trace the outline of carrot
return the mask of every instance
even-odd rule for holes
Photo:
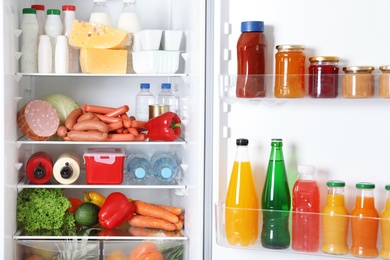
[[[92,120],[85,120],[74,124],[73,129],[76,130],[82,131],[91,130],[97,130],[101,132],[108,132],[108,127],[106,123],[100,121]]]
[[[97,116],[102,122],[109,123],[117,123],[115,122],[121,121],[121,118],[117,117],[114,117],[106,116],[102,114],[96,114],[96,118]]]
[[[113,110],[107,113],[105,113],[105,116],[115,117],[125,114],[128,110],[129,112],[129,107],[127,105],[123,105],[123,106],[116,108]]]
[[[113,123],[111,123],[107,124],[108,128],[108,132],[114,131],[120,129],[124,128],[123,127],[123,124],[121,120]]]
[[[128,232],[131,236],[150,237],[169,237],[182,236],[181,232],[173,231],[168,231],[159,229],[151,228],[147,228],[134,226],[130,226],[128,230]]]
[[[180,215],[182,213],[182,209],[178,207],[166,205],[160,204],[153,204],[160,207],[176,215]]]
[[[148,260],[163,260],[163,256],[162,255],[158,250],[157,246],[153,243],[147,241],[140,244],[131,251],[129,258],[129,260],[143,260],[141,259]]]
[[[78,108],[70,112],[65,121],[65,123],[64,125],[70,130],[72,130],[74,125],[75,123],[76,125],[77,120],[83,113],[82,109],[80,108]]]
[[[152,228],[163,229],[168,231],[172,231],[176,230],[176,225],[164,219],[148,216],[139,215],[135,215],[131,217],[131,219],[127,222],[132,226],[143,227]]]
[[[109,133],[107,137],[106,141],[110,141],[112,142],[117,141],[121,141],[125,142],[126,141],[134,141],[134,135],[130,134],[123,134]]]
[[[102,106],[98,106],[83,104],[82,106],[82,110],[86,112],[90,112],[100,114],[106,114],[113,111],[116,108]]]
[[[174,214],[162,208],[146,202],[138,200],[134,200],[133,203],[135,210],[136,213],[144,216],[148,216],[163,219],[168,221],[172,223],[175,223],[179,221],[178,217]]]

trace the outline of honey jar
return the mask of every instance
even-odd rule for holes
[[[349,67],[344,67],[343,69],[344,73],[342,81],[342,94],[344,98],[366,98],[374,96],[374,76],[372,73],[375,67],[371,66],[351,66]]]
[[[379,77],[379,96],[385,98],[390,98],[390,65],[385,65],[387,66],[380,66],[379,68],[381,71],[382,72],[380,76]]]

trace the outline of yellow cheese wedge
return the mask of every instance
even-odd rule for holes
[[[74,20],[72,26],[71,33],[69,39],[69,44],[74,47],[83,48],[88,48],[111,49],[121,49],[125,48],[126,44],[129,39],[129,34],[117,29],[96,24],[94,24],[82,21]]]
[[[85,48],[80,49],[80,64],[82,73],[99,74],[126,74],[127,62],[127,50],[119,50],[101,49]]]

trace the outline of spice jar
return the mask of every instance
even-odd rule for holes
[[[304,76],[305,70],[305,55],[303,52],[306,46],[300,45],[276,45],[277,52],[275,56],[275,82],[274,93],[275,97],[280,98],[297,98],[304,97],[305,93],[305,80]]]
[[[309,58],[310,63],[309,70],[308,93],[309,96],[315,98],[333,98],[337,97],[338,93],[338,77],[339,69],[338,64],[339,58],[335,56],[317,56]]]
[[[387,66],[380,66],[379,69],[380,69],[382,73],[379,77],[379,93],[380,97],[386,98],[390,98],[390,65],[385,65]]]
[[[374,76],[372,73],[375,67],[369,66],[352,66],[350,67],[344,67],[343,70],[346,73],[343,75],[342,86],[342,93],[343,97],[348,98],[365,98],[374,96]]]

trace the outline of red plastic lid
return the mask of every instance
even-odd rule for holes
[[[34,4],[30,6],[32,7],[30,8],[33,8],[37,10],[44,11],[45,9],[45,5],[39,4]]]
[[[63,5],[62,7],[62,11],[75,11],[76,10],[76,6],[72,5]]]

